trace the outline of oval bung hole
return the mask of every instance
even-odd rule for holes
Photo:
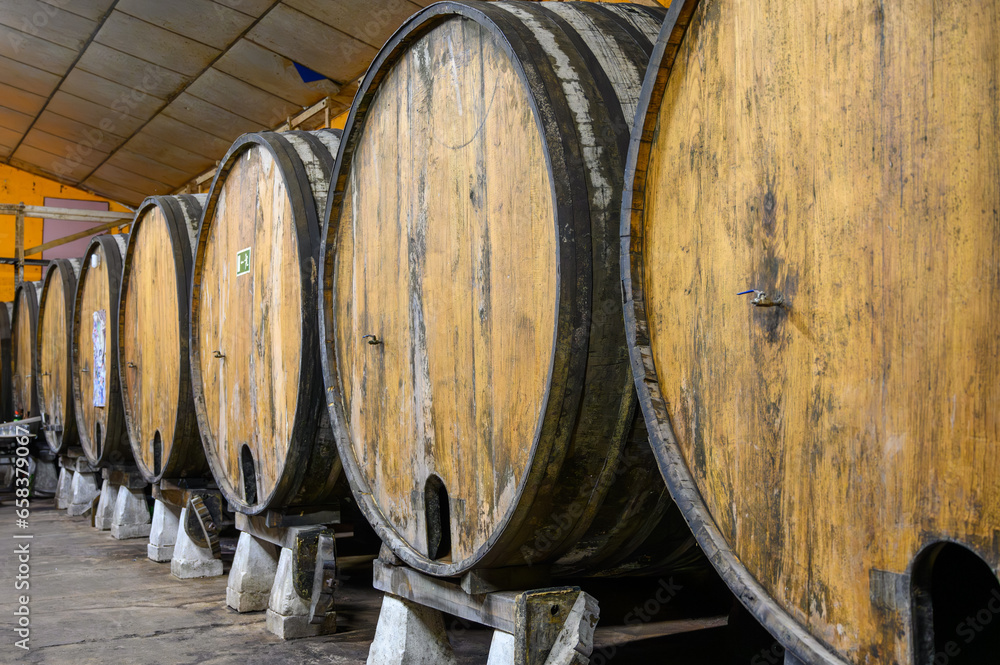
[[[240,452],[241,472],[243,484],[243,491],[245,504],[252,505],[257,502],[257,484],[255,463],[252,452],[247,444],[243,444]]]
[[[448,492],[441,478],[432,474],[426,481],[424,492],[427,553],[428,558],[436,560],[451,559],[451,540],[450,507]]]
[[[152,445],[153,470],[154,476],[160,476],[162,469],[162,438],[159,430],[156,430],[153,438]]]

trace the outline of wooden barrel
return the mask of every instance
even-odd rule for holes
[[[665,12],[632,5],[449,2],[434,5],[412,17],[382,50],[365,78],[349,116],[327,215],[321,268],[323,363],[329,404],[345,469],[357,500],[385,542],[409,565],[434,575],[457,575],[472,568],[553,564],[555,574],[645,572],[691,563],[701,555],[656,472],[633,391],[621,314],[617,235],[622,176],[629,132],[644,71]]]
[[[22,419],[39,415],[38,396],[35,373],[36,336],[38,317],[38,305],[42,288],[42,282],[24,282],[15,289],[15,296],[12,314],[12,364],[14,372],[13,377],[13,403],[15,416]]]
[[[689,0],[672,6],[647,79],[633,135],[621,232],[625,309],[635,381],[662,473],[704,548],[738,597],[804,663],[939,663],[988,642],[984,635],[969,647],[960,628],[954,645],[926,634],[928,594],[971,598],[982,590],[948,583],[929,590],[920,579],[944,546],[965,551],[995,581],[1000,559],[1000,328],[1000,120],[1000,14],[993,2],[889,3],[843,0],[820,3]],[[938,628],[950,630],[996,601],[986,598],[952,620],[933,615]]]
[[[91,464],[113,467],[133,467],[134,461],[125,426],[119,381],[118,330],[118,309],[123,260],[128,242],[128,234],[99,235],[92,239],[84,256],[75,297],[72,340],[73,368],[72,389],[80,443]]]
[[[12,330],[13,312],[13,302],[0,303],[0,422],[10,422],[14,419],[13,394]]]
[[[188,308],[194,252],[205,195],[150,196],[137,209],[124,262],[119,307],[118,352],[125,420],[136,464],[147,481],[156,483],[163,478],[199,477],[209,472],[195,417],[190,375]]]
[[[71,380],[72,356],[72,315],[77,283],[81,267],[81,259],[55,259],[49,264],[43,283],[39,305],[36,338],[35,367],[40,413],[46,441],[53,452],[62,454],[68,446],[78,445],[78,439]]]
[[[320,226],[317,210],[323,208],[340,134],[336,129],[311,132],[245,134],[235,142],[219,166],[205,205],[195,256],[191,296],[190,345],[193,394],[200,433],[215,480],[231,504],[242,513],[257,514],[268,509],[326,504],[334,498],[336,485],[342,474],[322,397],[316,317],[317,288],[316,281]]]

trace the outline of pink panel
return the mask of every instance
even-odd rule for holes
[[[43,242],[47,242],[79,232],[94,226],[100,226],[100,222],[88,222],[45,219],[43,229]],[[78,258],[83,256],[93,236],[84,238],[44,251],[42,258],[48,259],[63,258]],[[104,211],[110,210],[108,202],[67,199],[44,197],[44,205],[54,207]]]

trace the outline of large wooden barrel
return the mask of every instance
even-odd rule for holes
[[[190,345],[193,393],[200,433],[215,480],[231,504],[242,513],[257,514],[267,509],[328,504],[336,495],[335,484],[343,476],[322,398],[322,382],[318,364],[317,303],[317,266],[320,226],[317,210],[323,209],[339,138],[338,129],[312,132],[246,134],[236,141],[218,167],[203,214],[195,256],[191,296]]]
[[[655,469],[632,386],[621,311],[617,237],[622,177],[630,127],[645,68],[665,12],[632,5],[448,2],[434,5],[412,17],[380,52],[365,78],[348,119],[327,214],[321,270],[323,362],[329,405],[344,465],[359,504],[386,543],[409,565],[435,575],[457,575],[472,568],[554,564],[554,574],[646,572],[691,563],[701,556]]]
[[[85,454],[92,464],[113,467],[133,467],[134,462],[125,427],[119,380],[118,331],[118,309],[123,260],[128,242],[128,234],[99,235],[92,239],[84,256],[75,297],[72,340],[73,370],[72,386],[79,439]]]
[[[16,288],[12,316],[13,329],[12,337],[13,394],[15,416],[22,419],[39,415],[38,397],[35,368],[36,339],[38,316],[38,305],[42,288],[42,282],[24,282]]]
[[[12,358],[13,302],[8,302],[0,303],[0,422],[10,422],[14,419],[13,394],[13,365]]]
[[[77,283],[81,267],[81,259],[55,259],[49,264],[43,283],[39,305],[36,338],[35,367],[40,412],[45,439],[52,451],[56,453],[64,452],[67,447],[78,445],[78,439],[71,380],[72,362],[72,316]]]
[[[200,477],[209,471],[197,425],[191,388],[189,342],[189,299],[194,252],[197,242],[198,228],[206,195],[150,196],[138,207],[133,223],[123,268],[119,309],[118,347],[122,394],[128,433],[136,464],[147,481],[156,483],[163,478]]]
[[[996,625],[995,599],[979,596],[960,617],[934,614],[935,629],[959,630],[951,646],[944,632],[928,638],[928,595],[966,604],[984,589],[958,583],[926,585],[926,566],[957,558],[937,556],[947,548],[965,552],[995,588],[1000,556],[1000,212],[1000,16],[996,4],[959,0],[940,3],[833,0],[821,3],[691,0],[675,3],[657,46],[634,132],[621,230],[625,308],[635,380],[661,470],[701,544],[737,595],[767,628],[805,663],[886,663],[995,662],[997,650],[986,660],[952,660],[988,643],[985,633],[966,627],[976,644],[968,644],[961,625],[988,610]]]

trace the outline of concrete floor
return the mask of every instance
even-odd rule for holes
[[[337,596],[338,632],[334,635],[283,642],[265,630],[263,613],[238,614],[225,606],[226,577],[181,581],[170,575],[169,564],[158,564],[147,559],[145,539],[118,541],[90,526],[89,517],[71,518],[54,508],[51,500],[32,500],[29,529],[17,529],[12,500],[0,502],[0,635],[0,663],[63,664],[117,663],[243,665],[283,663],[364,665],[378,618],[382,595],[371,588],[370,571],[354,571],[341,581]],[[594,663],[669,663],[673,665],[749,662],[757,647],[734,659],[728,652],[727,627],[676,635],[666,635],[677,628],[677,623],[654,622],[638,627],[604,626],[604,607],[614,604],[603,592],[592,591],[602,603],[602,625],[598,628]],[[458,621],[450,618],[453,645],[462,665],[485,664],[491,633],[474,626],[466,630]],[[21,593],[30,594],[31,639],[29,652],[16,648],[12,612]],[[31,534],[30,591],[14,591],[17,563],[15,534]]]

